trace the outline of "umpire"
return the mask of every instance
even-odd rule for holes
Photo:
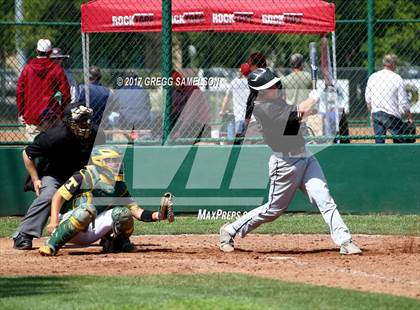
[[[75,104],[67,107],[64,113],[63,121],[41,133],[37,136],[31,144],[27,146],[23,152],[23,160],[29,175],[25,183],[25,191],[32,190],[36,192],[36,197],[30,206],[27,212],[13,236],[15,249],[24,250],[28,250],[32,249],[32,238],[39,238],[50,214],[51,202],[52,197],[55,192],[75,171],[79,170],[88,163],[94,143],[101,144],[105,142],[105,137],[103,133],[97,135],[97,128],[92,125],[91,121],[93,113],[91,109],[79,104]],[[38,160],[37,164],[34,160]]]

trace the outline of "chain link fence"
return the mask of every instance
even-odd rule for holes
[[[89,1],[71,0],[0,0],[0,144],[26,144],[31,138],[28,125],[48,124],[51,107],[79,101],[89,103],[110,140],[150,144],[161,144],[166,131],[170,130],[167,141],[178,144],[201,142],[221,144],[231,143],[243,126],[247,98],[249,93],[246,77],[249,70],[246,65],[257,52],[265,57],[267,66],[271,67],[282,80],[283,88],[282,95],[289,104],[298,104],[307,97],[312,87],[308,47],[310,42],[316,42],[323,63],[321,35],[316,34],[269,33],[250,29],[243,32],[227,32],[207,31],[204,27],[198,32],[172,32],[171,43],[172,49],[165,54],[172,58],[171,85],[165,84],[162,48],[163,32],[130,32],[90,33],[88,55],[90,65],[95,67],[89,73],[89,100],[85,99],[80,6]],[[336,20],[335,35],[327,34],[329,58],[330,68],[336,66],[336,70],[325,71],[321,69],[317,88],[324,89],[316,112],[306,120],[305,135],[313,144],[337,141],[375,143],[375,133],[385,135],[386,142],[392,142],[391,138],[399,138],[398,142],[407,142],[403,138],[417,138],[415,130],[405,122],[407,118],[416,122],[420,108],[419,94],[420,84],[419,42],[417,38],[420,32],[419,3],[414,0],[380,1],[366,0],[350,6],[347,0],[329,1],[335,4]],[[37,43],[40,38],[49,39],[53,46],[61,49],[57,55],[68,56],[53,59],[63,67],[70,85],[68,98],[57,81],[46,90],[40,85],[30,86],[32,93],[27,90],[28,84],[35,82],[31,77],[19,86],[18,82],[26,63],[36,56]],[[384,68],[382,62],[385,54],[397,54],[398,60],[397,73],[403,78],[405,100],[388,96],[384,91],[394,89],[388,80],[375,80],[370,90],[372,113],[387,111],[387,115],[376,114],[376,120],[369,111],[365,96],[369,75]],[[153,22],[147,13],[151,4],[161,7],[161,1],[122,1],[116,2],[99,0],[94,3],[111,3],[112,22],[117,28],[136,22]],[[212,16],[222,23],[249,21],[251,12],[232,6],[233,1],[220,1],[219,5],[233,12]],[[191,11],[195,1],[185,1],[175,5],[173,0],[172,8],[185,6],[185,14],[172,16],[172,25],[200,22],[202,12]],[[267,13],[266,22],[279,25],[299,23],[300,15],[278,15]],[[247,132],[247,143],[263,143],[257,122],[252,119]],[[121,14],[128,5],[141,12],[132,17]],[[305,7],[315,6],[319,1],[303,1]],[[265,1],[253,0],[254,8],[262,7]],[[165,110],[167,94],[172,100],[171,108]],[[21,90],[22,103],[17,102],[16,87]],[[24,111],[23,104],[32,101],[32,107]],[[97,16],[90,22],[95,25],[102,17]],[[289,2],[278,0],[271,3],[281,5]],[[52,116],[60,118],[60,108]],[[317,12],[322,21],[324,11]],[[401,121],[395,120],[395,116],[401,116]],[[325,88],[326,83],[335,87]]]

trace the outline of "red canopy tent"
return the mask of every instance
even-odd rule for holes
[[[178,32],[199,32],[206,31],[229,32],[287,33],[300,33],[321,34],[335,31],[335,8],[334,4],[318,0],[185,0],[172,0],[172,30]],[[97,32],[160,32],[162,28],[162,0],[127,0],[123,1],[103,0],[95,0],[81,6],[82,31],[86,33]]]
[[[312,34],[321,34],[332,33],[333,75],[336,76],[335,47],[335,4],[320,0],[172,0],[172,32],[202,32],[206,31],[223,32],[277,33]],[[83,47],[83,55],[85,78],[85,84],[87,84],[89,61],[89,33],[124,32],[162,32],[162,0],[94,0],[81,5],[81,23]],[[87,101],[89,97],[87,93]]]

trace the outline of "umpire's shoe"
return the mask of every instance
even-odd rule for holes
[[[32,248],[32,241],[33,237],[22,232],[20,232],[14,239],[13,237],[14,243],[14,248],[20,250],[31,250]]]
[[[234,242],[233,238],[227,230],[226,227],[229,224],[224,224],[220,229],[219,234],[220,242],[219,249],[224,252],[233,252],[234,250]]]

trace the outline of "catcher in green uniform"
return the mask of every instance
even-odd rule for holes
[[[151,222],[165,220],[174,221],[173,204],[173,197],[171,193],[166,193],[162,199],[159,211],[154,212],[142,209],[131,197],[122,176],[121,171],[122,154],[115,146],[95,146],[92,151],[90,164],[83,169],[77,172],[61,187],[57,190],[52,199],[50,223],[47,228],[50,236],[45,245],[39,248],[39,254],[46,256],[56,255],[60,248],[67,243],[71,243],[83,245],[88,245],[100,239],[104,252],[132,252],[137,249],[129,239],[134,229],[133,217],[144,222]]]

